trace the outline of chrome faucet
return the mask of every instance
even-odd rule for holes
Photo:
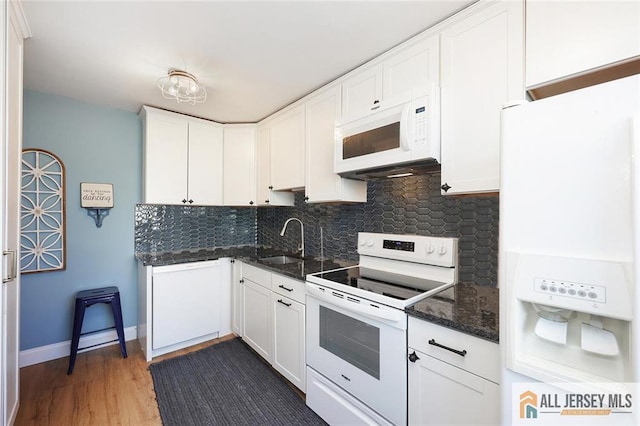
[[[304,229],[302,221],[297,218],[293,217],[286,220],[280,233],[280,236],[284,236],[287,226],[292,220],[298,221],[300,223],[301,233],[301,243],[299,249],[301,252],[301,256],[303,259],[305,255],[304,250]]]

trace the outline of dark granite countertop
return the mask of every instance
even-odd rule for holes
[[[249,245],[245,246],[222,247],[187,251],[146,254],[138,254],[136,258],[146,266],[163,266],[184,263],[212,260],[228,257],[233,258],[300,280],[304,280],[307,274],[356,265],[358,262],[335,259],[323,260],[313,257],[305,257],[303,261],[281,265],[267,262],[262,259],[269,257],[283,255],[297,257],[298,255],[269,247]]]
[[[455,296],[453,300],[436,296],[425,299],[406,309],[407,314],[424,320],[494,342],[499,343],[499,290],[493,287],[479,286],[469,283],[459,283],[454,286]]]

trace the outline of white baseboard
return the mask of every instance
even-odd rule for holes
[[[70,356],[71,340],[34,348],[19,352],[19,366],[24,367],[56,359]],[[92,346],[89,350],[97,349],[111,345],[118,344],[117,339],[117,334],[115,330],[111,330],[80,337],[79,348]],[[137,338],[137,327],[133,326],[124,329],[125,341],[133,340]]]

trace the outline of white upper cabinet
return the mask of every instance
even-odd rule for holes
[[[395,105],[407,101],[425,91],[431,84],[439,84],[439,37],[436,35],[422,36],[403,45],[389,52],[383,60],[370,65],[365,65],[362,69],[358,70],[342,82],[342,116],[347,118],[362,116],[375,111],[380,108]]]
[[[431,84],[439,85],[440,77],[439,37],[438,34],[410,42],[399,49],[392,55],[383,61],[383,101],[385,105],[393,105],[409,101],[413,98],[422,94],[425,90],[429,90]]]
[[[640,1],[608,1],[600,0],[578,1],[556,0],[558,1],[528,1],[526,5],[526,86],[533,87],[571,75],[600,67],[604,65],[640,55]]]
[[[271,181],[271,167],[270,144],[270,124],[267,120],[259,124],[257,128],[257,202],[258,206],[294,206],[294,194],[289,191],[274,191]]]
[[[188,188],[189,198],[193,199],[195,203],[202,205],[222,205],[223,198],[221,181],[223,183],[223,129],[221,125],[202,121],[189,121]]]
[[[156,204],[214,205],[222,203],[222,125],[215,123],[144,106],[140,114],[144,122],[143,177],[143,199],[145,203]]]
[[[305,102],[306,108],[306,137],[307,145],[305,199],[308,203],[321,202],[336,202],[340,201],[357,202],[366,202],[366,182],[342,178],[333,172],[334,164],[334,137],[335,120],[340,114],[341,96],[340,85],[325,90],[314,95]]]
[[[501,109],[506,102],[524,98],[523,5],[521,1],[504,0],[469,9],[459,17],[454,18],[451,25],[441,31],[441,112],[442,192],[448,194],[482,193],[499,191],[500,142],[500,123]]]
[[[382,65],[378,64],[358,71],[342,83],[342,92],[343,114],[346,117],[365,115],[380,108],[382,99],[382,73],[383,75]]]
[[[256,124],[240,124],[238,125],[225,125],[224,130],[224,192],[223,197],[224,205],[235,206],[256,206]]]
[[[270,146],[271,168],[271,184],[273,190],[285,190],[302,188],[305,184],[305,113],[304,104],[300,104],[286,110],[270,121]]]

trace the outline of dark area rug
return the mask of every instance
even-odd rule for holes
[[[181,425],[325,425],[324,421],[308,408],[298,394],[290,388],[286,381],[261,360],[240,339],[236,338],[189,354],[150,365],[157,401],[164,426]]]

